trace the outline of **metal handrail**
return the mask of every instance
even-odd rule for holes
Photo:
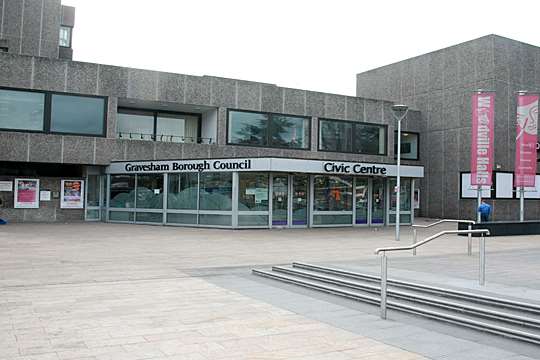
[[[467,220],[447,219],[442,219],[428,225],[412,224],[413,232],[413,244],[417,242],[417,232],[416,228],[427,228],[435,226],[439,224],[448,222],[455,223],[468,223],[468,230],[471,230],[473,224],[476,224],[476,222],[472,220]],[[470,232],[468,235],[468,246],[467,250],[468,256],[472,256],[472,236]],[[413,256],[417,255],[416,254],[416,248],[413,249]]]
[[[380,286],[381,292],[381,299],[380,303],[381,311],[381,318],[386,319],[387,287],[387,259],[386,252],[395,251],[401,251],[414,249],[432,241],[435,239],[447,234],[479,234],[481,235],[479,247],[479,283],[482,287],[485,283],[485,239],[484,235],[489,235],[490,231],[487,229],[476,229],[470,230],[445,230],[431,236],[419,242],[413,243],[412,245],[377,248],[375,252],[376,255],[382,252],[381,261],[381,282]]]

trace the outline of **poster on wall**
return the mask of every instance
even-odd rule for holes
[[[61,200],[60,207],[66,209],[82,209],[84,206],[84,180],[61,180]]]
[[[39,179],[15,179],[14,206],[16,208],[39,208]]]

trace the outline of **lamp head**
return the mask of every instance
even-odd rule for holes
[[[393,113],[397,120],[402,120],[406,115],[408,111],[408,106],[403,104],[394,104],[393,106],[392,104],[392,109]]]

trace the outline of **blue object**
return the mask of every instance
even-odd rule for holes
[[[490,205],[486,203],[482,203],[479,207],[478,210],[482,215],[486,215],[489,216],[491,212],[491,207]]]
[[[6,225],[8,222],[5,220],[0,218],[0,225]]]

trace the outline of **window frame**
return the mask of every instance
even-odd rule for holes
[[[59,35],[59,47],[66,48],[72,48],[72,44],[73,28],[74,28],[73,26],[63,25],[61,23],[60,27],[60,31],[63,29],[61,28],[65,28],[69,29],[69,45],[67,46],[60,45],[60,32]]]
[[[264,148],[271,148],[292,150],[299,151],[309,151],[311,148],[312,124],[312,117],[304,115],[299,115],[279,113],[272,112],[256,111],[249,110],[228,108],[227,110],[226,127],[227,130],[226,135],[226,145],[243,146],[249,147]],[[272,145],[271,140],[272,137],[269,130],[268,132],[267,130],[265,139],[266,143],[265,145],[249,144],[242,144],[231,142],[229,140],[230,136],[230,112],[238,112],[260,114],[268,116],[267,129],[268,129],[274,115],[278,116],[293,117],[307,119],[308,121],[309,136],[306,142],[306,146],[301,148],[297,148],[282,146],[278,146]]]
[[[405,133],[415,135],[417,136],[417,151],[416,158],[405,158],[401,157],[401,160],[412,161],[419,161],[420,159],[420,134],[419,132],[411,131],[403,131],[402,129],[401,134]],[[395,151],[397,148],[397,142],[395,141],[397,138],[397,130],[394,130],[394,159],[397,159],[397,151]]]
[[[323,152],[340,153],[345,153],[366,155],[381,156],[388,156],[388,124],[384,124],[367,122],[359,121],[338,119],[328,118],[318,118],[318,142],[317,151]],[[350,151],[340,151],[326,150],[321,148],[322,143],[321,138],[321,121],[331,121],[336,122],[351,123],[353,128],[352,129],[353,134],[352,143],[352,148],[355,149],[356,147],[356,136],[354,136],[355,129],[355,125],[358,124],[375,126],[384,128],[385,135],[384,138],[384,153],[371,153]]]
[[[182,112],[167,110],[157,110],[124,106],[118,106],[115,113],[122,113],[123,110],[125,114],[130,114],[136,113],[145,114],[153,117],[153,129],[151,137],[151,140],[136,140],[139,141],[144,141],[163,142],[157,140],[157,119],[159,116],[159,114],[166,114],[177,115],[192,116],[197,118],[197,135],[196,144],[202,144],[202,114],[196,113]],[[129,140],[131,139],[121,138],[117,136],[117,128],[113,131],[115,131],[115,138],[122,140]]]
[[[44,96],[43,125],[41,130],[12,129],[8,128],[0,128],[0,131],[4,131],[28,133],[38,133],[62,135],[68,135],[90,137],[106,137],[107,131],[107,124],[108,106],[109,100],[107,96],[93,95],[87,95],[83,94],[41,90],[31,89],[25,89],[0,86],[0,90],[40,93],[45,95]],[[59,95],[103,99],[104,101],[102,126],[103,124],[103,130],[101,134],[93,134],[75,133],[67,132],[51,131],[52,105],[52,95]]]

